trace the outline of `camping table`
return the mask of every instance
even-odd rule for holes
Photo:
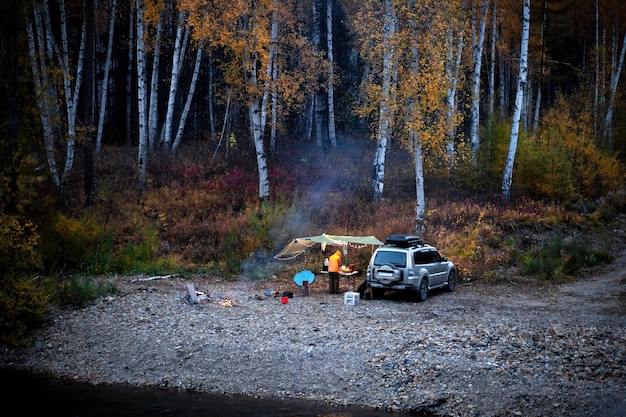
[[[360,272],[358,271],[344,272],[340,271],[339,274],[340,277],[348,278],[352,277],[352,280],[353,290],[356,291],[356,275]],[[320,271],[319,274],[324,274],[325,278],[324,276],[323,280],[326,285],[327,281],[326,276],[328,276],[329,271]]]

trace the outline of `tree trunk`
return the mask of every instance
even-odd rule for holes
[[[512,123],[510,142],[509,150],[504,171],[502,186],[503,197],[507,202],[510,197],[510,191],[512,180],[513,169],[519,134],[519,125],[524,98],[528,69],[528,48],[530,28],[530,0],[524,0],[523,13],[523,24],[520,54],[520,64],[515,106]]]
[[[330,143],[333,148],[337,148],[337,141],[335,129],[334,98],[334,68],[333,45],[333,0],[327,0],[327,17],[326,15],[327,29],[328,67],[328,132]]]
[[[109,21],[109,28],[107,50],[106,59],[104,67],[104,74],[103,78],[99,112],[98,124],[95,149],[97,155],[101,149],[104,124],[106,113],[108,89],[109,77],[109,73],[111,66],[111,59],[113,46],[115,22],[116,20],[116,10],[117,0],[111,0],[111,5]]]
[[[59,62],[63,71],[63,75],[67,116],[67,134],[68,132],[65,164],[61,181],[62,190],[69,181],[73,169],[76,139],[76,117],[78,105],[78,99],[82,82],[84,54],[86,39],[86,21],[83,21],[81,35],[81,40],[75,77],[71,73],[69,55],[69,51],[67,29],[67,23],[65,11],[65,1],[60,1],[61,17],[62,54],[59,58]],[[72,85],[72,79],[75,79],[73,87]]]
[[[92,205],[94,186],[94,167],[93,152],[94,138],[95,104],[96,93],[95,70],[96,57],[95,56],[95,13],[93,1],[88,0],[84,0],[86,30],[85,34],[86,38],[85,59],[85,79],[87,84],[83,90],[83,124],[86,129],[86,135],[83,146],[83,177],[84,183],[85,205],[88,206]]]
[[[195,92],[195,88],[198,77],[200,67],[202,52],[202,48],[198,48],[192,78],[187,97],[183,111],[181,115],[177,132],[172,148],[173,151],[175,152],[179,146],[181,141],[190,107]]]
[[[414,225],[414,233],[421,236],[425,231],[425,199],[424,186],[423,163],[422,145],[420,136],[415,131],[411,130],[410,133],[412,137],[412,143],[414,155],[416,187],[416,215]]]
[[[624,35],[619,60],[616,67],[615,67],[611,78],[610,93],[607,112],[604,123],[604,139],[609,145],[610,149],[612,146],[612,126],[614,103],[620,76],[623,67],[626,49],[626,35]]]
[[[143,39],[144,33],[144,10],[145,6],[142,0],[136,0],[137,22],[136,20],[137,36],[136,43],[137,55],[138,95],[139,140],[138,143],[138,187],[139,195],[142,196],[145,189],[148,151],[147,112],[146,108],[147,102],[147,86],[145,70],[146,60],[146,53]]]
[[[446,72],[450,82],[446,92],[446,101],[447,107],[446,112],[447,134],[447,140],[446,151],[448,159],[448,163],[450,171],[454,170],[455,162],[455,142],[458,123],[457,117],[458,113],[456,97],[464,42],[464,35],[465,31],[463,23],[465,19],[466,1],[462,0],[461,14],[457,21],[458,39],[455,52],[455,27],[447,27],[446,35],[448,40],[447,45],[447,53]]]
[[[172,130],[176,96],[178,92],[178,85],[189,34],[189,30],[184,30],[184,16],[182,12],[179,12],[178,25],[176,36],[175,47],[172,59],[172,70],[169,93],[164,130],[164,145],[167,149],[171,149],[172,137]]]
[[[480,85],[481,75],[482,53],[484,42],[484,38],[486,23],[489,7],[489,0],[482,0],[480,11],[481,14],[477,37],[474,47],[473,54],[473,70],[471,84],[471,107],[470,114],[471,118],[470,131],[470,143],[472,152],[475,159],[480,144],[479,132],[480,114]]]
[[[395,52],[392,40],[395,33],[396,26],[394,5],[391,0],[385,0],[384,12],[385,14],[384,21],[383,68],[381,97],[376,151],[373,166],[373,176],[372,180],[373,194],[373,199],[376,203],[382,199],[384,190],[385,162],[388,141],[390,140],[389,135],[391,129],[393,109],[392,96],[393,96],[392,87],[393,67],[395,56]]]
[[[50,119],[52,114],[49,105],[49,100],[46,96],[46,91],[49,87],[48,73],[49,71],[47,63],[45,59],[46,55],[43,51],[45,42],[41,28],[41,10],[36,6],[34,12],[37,31],[37,42],[33,29],[33,22],[29,20],[27,27],[27,35],[33,76],[40,120],[42,126],[45,148],[49,171],[56,188],[60,189],[61,183],[60,176],[58,171],[55,150],[55,139],[53,133],[52,123]],[[37,52],[37,46],[39,46],[39,55]]]
[[[151,76],[148,121],[148,146],[153,149],[156,149],[158,142],[158,105],[160,73],[160,47],[162,35],[163,18],[160,13],[155,36],[152,71]]]

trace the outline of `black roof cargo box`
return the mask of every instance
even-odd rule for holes
[[[387,245],[394,245],[400,247],[408,247],[421,245],[423,242],[421,237],[415,235],[401,234],[396,235],[389,235],[384,243]]]

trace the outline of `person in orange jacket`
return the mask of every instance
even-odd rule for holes
[[[341,253],[338,249],[334,254],[329,257],[328,271],[329,277],[329,292],[332,294],[339,294],[339,271],[341,263]]]

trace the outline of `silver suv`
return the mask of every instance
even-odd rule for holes
[[[369,295],[373,298],[383,297],[385,290],[403,290],[416,292],[419,302],[427,299],[429,290],[444,287],[451,291],[455,290],[456,282],[456,266],[446,258],[441,256],[436,248],[423,243],[421,237],[410,235],[391,235],[386,240],[385,244],[374,252],[368,265],[365,284],[365,296]]]

